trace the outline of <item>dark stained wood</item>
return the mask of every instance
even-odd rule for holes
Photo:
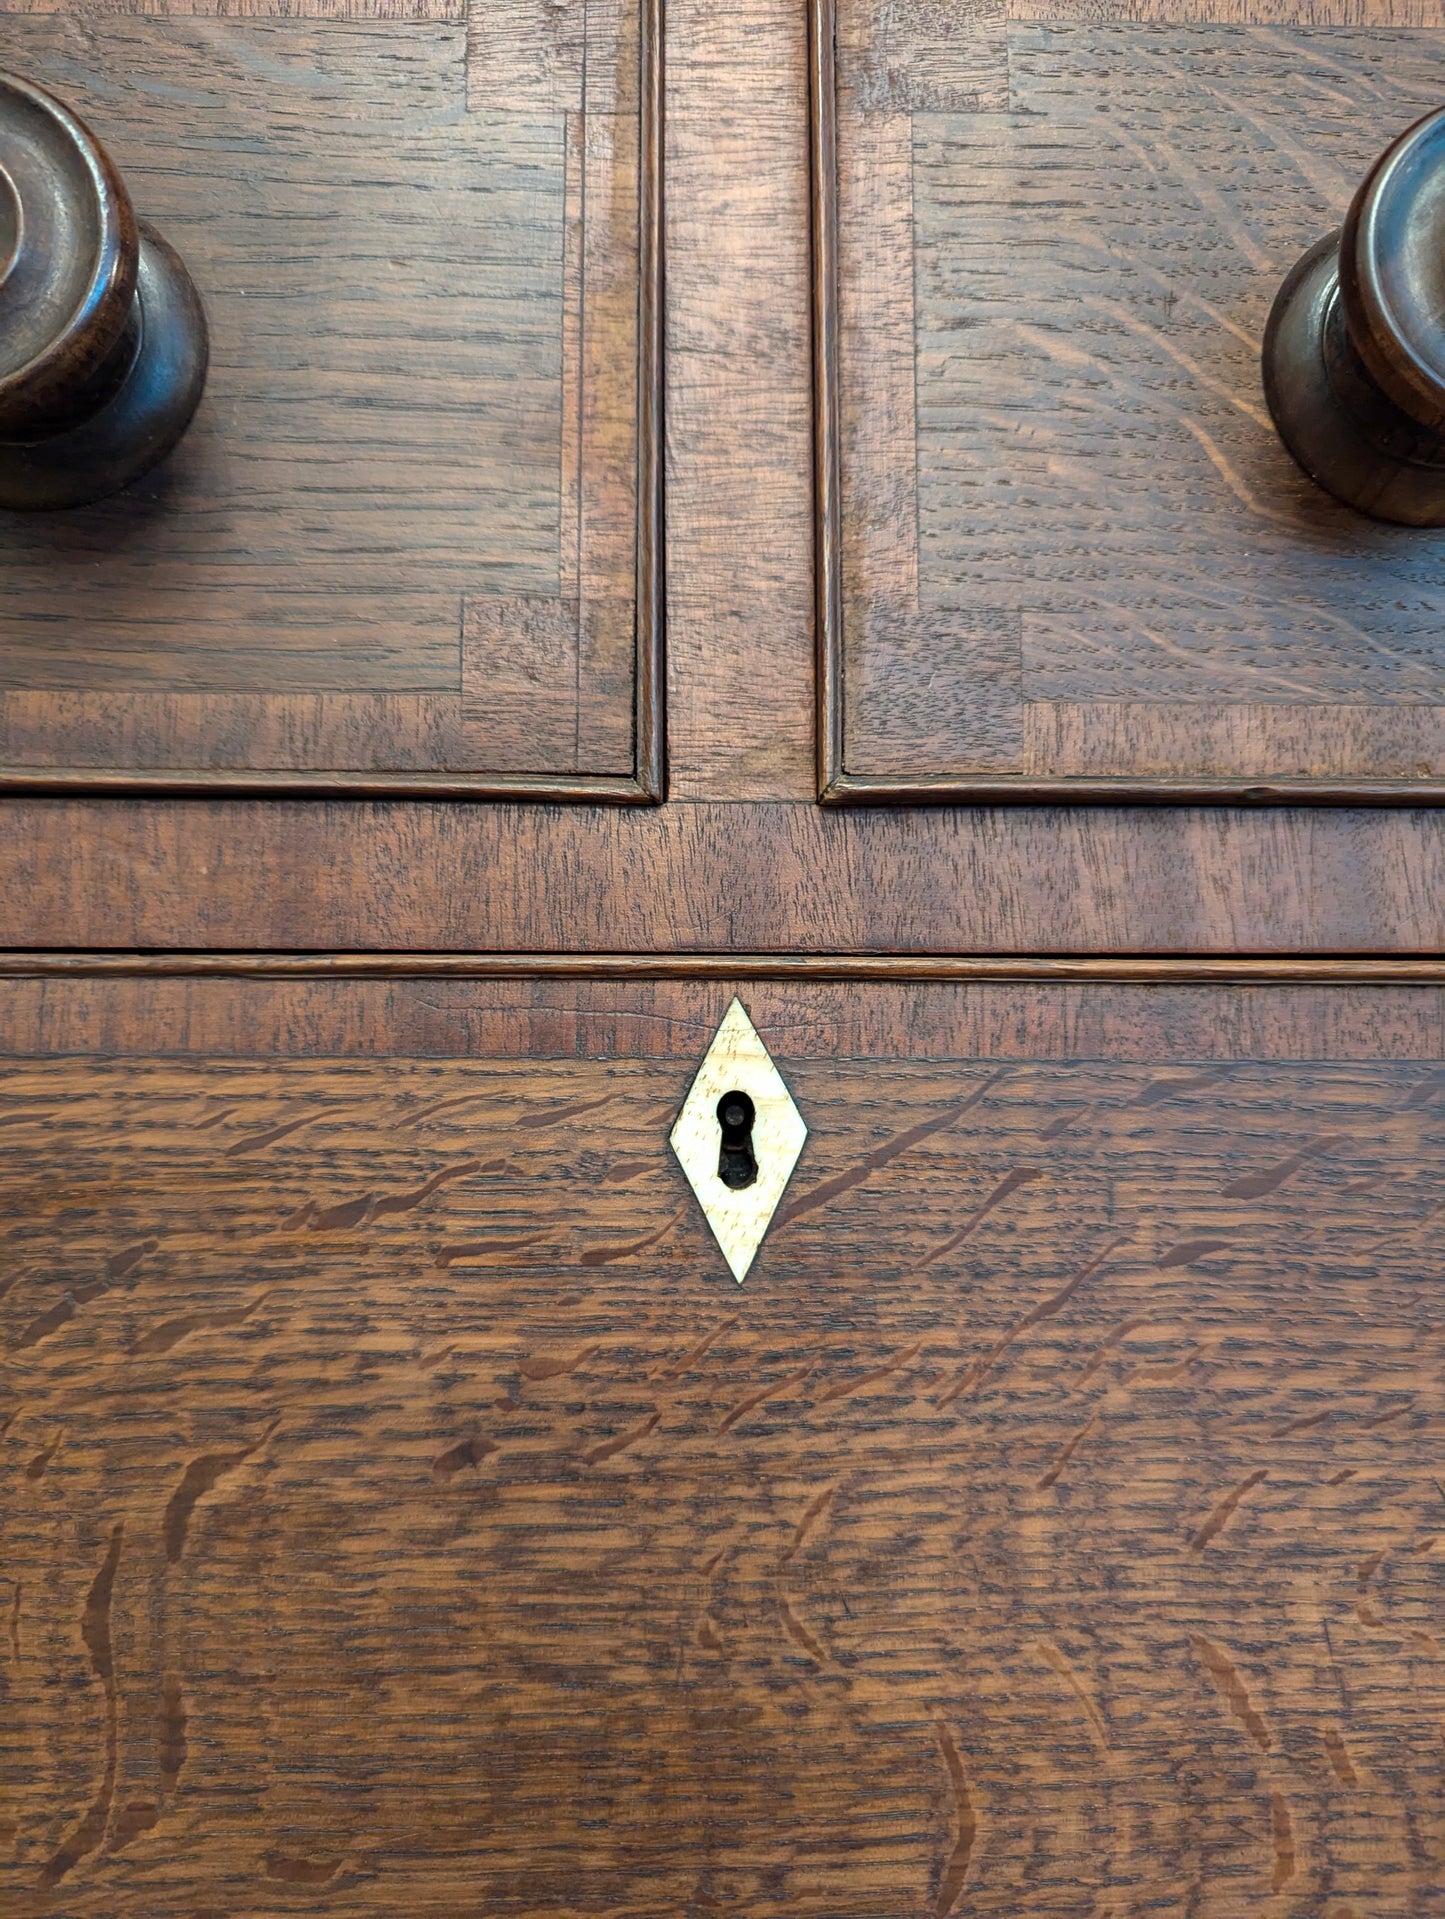
[[[1282,439],[1307,474],[1336,497],[1390,523],[1427,527],[1445,524],[1445,485],[1436,491],[1433,470],[1445,467],[1445,379],[1445,352],[1433,335],[1433,317],[1442,303],[1441,290],[1430,283],[1438,248],[1411,246],[1441,162],[1441,118],[1437,111],[1397,138],[1377,161],[1355,195],[1338,238],[1325,234],[1298,262],[1282,285],[1267,323],[1262,356],[1264,395]]]
[[[193,433],[164,471],[103,507],[0,528],[0,779],[52,789],[341,790],[652,800],[662,791],[660,515],[660,43],[633,6],[555,9],[537,0],[473,27],[448,19],[256,18],[234,21],[0,15],[0,59],[56,87],[105,134],[142,204],[191,258],[213,324],[213,376]],[[575,85],[510,90],[543,25],[576,39]]]
[[[817,963],[736,959],[572,961],[434,956],[298,956],[48,956],[8,960],[0,971],[0,1055],[188,1055],[212,1058],[451,1056],[699,1060],[734,994],[741,995],[769,1047],[790,1057],[874,1059],[1049,1058],[1105,1057],[1125,1062],[1212,1059],[1436,1060],[1445,1056],[1440,966],[1416,962],[1160,964],[1012,962],[947,971],[940,965]]]
[[[1195,23],[1202,18],[1225,24],[1268,25],[1329,28],[1350,27],[1429,29],[1445,27],[1445,10],[1437,0],[1006,0],[1005,11],[1009,22],[1046,20],[1176,25]]]
[[[179,17],[258,19],[293,18],[318,20],[399,21],[418,23],[463,22],[468,12],[464,0],[128,0],[124,7],[107,0],[96,12],[166,18]],[[75,14],[75,0],[6,0],[0,12],[25,15]],[[505,10],[506,24],[511,26],[535,12],[522,4]],[[499,6],[488,10],[503,15],[504,9]]]
[[[665,1145],[689,1061],[12,1062],[2,1077],[8,1177],[4,1353],[3,1885],[16,1919],[320,1912],[851,1915],[1142,1909],[1223,1914],[1428,1912],[1440,1875],[1440,1343],[1429,1254],[1441,1193],[1440,1067],[1381,1051],[1347,1064],[1252,1058],[1066,1062],[1019,1042],[1002,1058],[923,1064],[781,1056],[813,1134],[781,1216],[745,1288],[729,1279]]]
[[[1147,27],[1081,25],[1068,7],[1010,27],[1001,9],[949,10],[905,0],[816,0],[814,44],[820,539],[820,781],[834,803],[1056,800],[1410,805],[1442,798],[1439,535],[1380,527],[1336,505],[1291,466],[1259,394],[1259,335],[1282,274],[1339,216],[1383,140],[1438,100],[1443,51],[1436,31],[1333,30],[1327,44],[1303,25],[1321,16],[1286,9],[1150,10]],[[1289,141],[1271,133],[1283,98],[1292,102]]]

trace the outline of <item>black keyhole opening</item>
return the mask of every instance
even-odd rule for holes
[[[717,1114],[721,1130],[719,1178],[732,1191],[744,1190],[757,1182],[758,1170],[752,1140],[752,1131],[756,1115],[753,1101],[746,1093],[735,1090],[724,1094],[718,1103]]]

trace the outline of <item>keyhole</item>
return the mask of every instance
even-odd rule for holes
[[[757,1181],[758,1171],[752,1140],[752,1131],[756,1116],[754,1103],[746,1093],[734,1090],[724,1094],[718,1103],[717,1114],[721,1130],[721,1143],[718,1173],[724,1185],[734,1191],[746,1189]]]

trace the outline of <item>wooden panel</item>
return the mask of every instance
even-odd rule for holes
[[[630,813],[574,808],[170,804],[154,800],[111,809],[80,800],[13,800],[0,810],[0,876],[4,945],[25,947],[436,950],[887,953],[1426,953],[1445,951],[1445,825],[1434,812],[1221,814],[1174,808],[998,812],[821,809],[814,805],[685,804]]]
[[[467,9],[469,103],[474,109],[504,112],[633,114],[638,110],[639,10],[627,0],[588,0],[585,6],[534,0],[495,0],[485,8]]]
[[[1205,21],[1259,25],[1434,28],[1445,26],[1445,11],[1436,0],[1006,0],[1009,20],[1076,20],[1173,24]]]
[[[368,787],[508,783],[601,798],[652,797],[658,745],[654,588],[645,579],[639,624],[639,485],[654,485],[652,454],[639,470],[639,380],[653,379],[652,324],[640,343],[638,10],[551,6],[532,0],[471,29],[442,20],[156,19],[0,15],[0,53],[79,107],[111,146],[138,203],[187,257],[209,311],[214,359],[203,410],[175,457],[150,480],[95,509],[0,527],[0,777],[68,782],[86,766],[209,785],[256,775]],[[508,72],[531,61],[540,26],[577,47],[578,84],[509,92]],[[545,675],[534,712],[514,693]],[[539,618],[553,635],[543,661],[534,643]]]
[[[195,265],[211,317],[216,362],[201,421],[141,500],[128,495],[96,513],[6,518],[2,679],[7,690],[57,686],[99,691],[455,691],[459,681],[457,612],[463,590],[557,592],[564,149],[562,124],[465,120],[464,36],[453,28],[106,24],[81,38],[69,20],[7,21],[5,58],[67,93],[102,128],[143,209]],[[163,79],[198,95],[192,124],[181,124]],[[67,69],[84,50],[108,78],[80,87]],[[421,325],[430,335],[424,369],[412,344]],[[455,244],[466,226],[480,235],[475,250]],[[363,160],[376,196],[357,191]],[[309,136],[295,128],[330,110]]]
[[[149,16],[196,16],[220,18],[285,18],[402,21],[463,21],[467,12],[465,0],[123,0],[102,0],[93,9],[94,13]],[[76,0],[6,0],[0,12],[23,14],[76,14]]]
[[[0,976],[0,1054],[2,1058],[146,1055],[227,1059],[407,1057],[699,1061],[735,995],[741,997],[765,1042],[778,1058],[932,1061],[987,1058],[1063,1061],[1103,1057],[1124,1064],[1248,1061],[1445,1061],[1445,962],[1436,962],[1416,984],[1388,984],[1385,966],[1358,963],[1354,984],[1340,962],[1320,964],[1312,982],[1268,977],[1268,963],[1220,962],[1213,984],[1162,965],[1146,983],[1111,981],[1104,966],[1079,964],[1073,976],[1041,981],[1025,961],[1016,981],[768,976],[764,962],[721,964],[661,977],[595,963],[593,973],[558,974],[538,955],[507,974],[461,960],[449,974],[415,954],[380,963],[372,976],[347,977],[336,960],[295,959],[312,973],[288,977],[278,955],[251,970],[226,956],[150,956],[128,974],[82,956],[49,955],[33,977]]]
[[[669,196],[670,551],[673,789],[686,803],[625,820],[462,805],[328,807],[245,802],[106,806],[12,799],[0,812],[0,883],[6,944],[576,949],[891,950],[974,952],[1439,952],[1445,939],[1439,821],[1433,812],[1222,815],[1175,811],[925,809],[900,822],[881,809],[820,818],[811,804],[809,422],[803,313],[809,258],[804,132],[796,113],[808,90],[803,11],[788,0],[750,0],[736,9],[673,0],[668,74],[674,191]],[[388,724],[380,696],[363,696],[357,726]],[[718,802],[770,797],[797,803],[746,809]],[[432,707],[393,729],[441,723]],[[284,735],[292,721],[273,710],[263,720]],[[1375,709],[1408,727],[1414,709]]]
[[[718,6],[714,0],[669,0],[669,360],[669,784],[676,797],[712,800],[812,799],[813,701],[808,283],[808,209],[803,20],[794,0],[749,0],[748,5]]]
[[[812,1135],[788,1202],[743,1290],[728,1278],[665,1145],[688,1062],[13,1063],[5,1070],[4,1523],[0,1879],[16,1919],[373,1914],[738,1911],[758,1916],[1078,1912],[1103,1903],[1198,1915],[1427,1913],[1441,1876],[1441,1359],[1429,1249],[1442,1192],[1439,1067],[1380,1058],[1349,1064],[1196,1061],[1177,1047],[1162,1066],[1010,1057],[931,1066],[782,1058]]]
[[[824,609],[824,785],[832,800],[984,798],[1439,799],[1445,792],[1442,536],[1381,526],[1341,508],[1303,478],[1278,443],[1259,391],[1259,340],[1278,283],[1305,246],[1336,223],[1375,152],[1438,99],[1445,63],[1435,12],[1336,15],[1289,8],[1203,7],[1095,8],[943,8],[917,0],[838,0],[836,75],[829,64],[829,0],[819,0],[821,107],[836,114],[837,156],[815,208],[837,251],[824,285],[824,547],[834,578]]]

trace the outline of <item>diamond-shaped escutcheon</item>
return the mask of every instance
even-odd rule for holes
[[[672,1132],[671,1144],[738,1284],[746,1277],[788,1184],[807,1137],[807,1128],[787,1087],[740,1002],[734,998],[710,1046]]]

